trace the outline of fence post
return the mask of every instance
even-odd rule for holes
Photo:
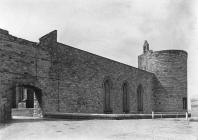
[[[186,120],[188,120],[188,112],[186,112]]]
[[[152,119],[154,119],[154,111],[152,111]]]

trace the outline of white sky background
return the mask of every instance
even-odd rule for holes
[[[137,58],[142,52],[144,40],[148,40],[151,49],[155,51],[167,49],[182,49],[188,52],[188,94],[193,97],[198,96],[198,41],[195,39],[198,39],[198,0],[0,0],[0,28],[8,30],[12,35],[37,42],[40,37],[55,29],[58,29],[58,41],[63,43],[69,45],[103,56],[137,67]]]

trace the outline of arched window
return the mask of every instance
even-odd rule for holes
[[[128,83],[126,82],[124,82],[122,86],[123,96],[123,111],[124,113],[128,113],[129,111],[129,102],[128,104],[129,99],[127,98],[129,98],[128,93]]]
[[[144,111],[143,110],[143,90],[142,85],[139,85],[137,89],[137,110],[140,112]]]
[[[104,112],[107,113],[111,113],[110,101],[111,95],[110,97],[111,91],[111,81],[108,79],[104,81],[104,86],[105,96],[105,100],[104,98],[105,102],[105,108]]]

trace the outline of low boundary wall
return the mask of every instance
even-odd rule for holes
[[[93,114],[77,113],[62,113],[58,112],[52,113],[48,112],[44,114],[44,118],[49,118],[66,119],[113,119],[117,120],[128,119],[143,119],[166,118],[184,118],[186,117],[186,113],[168,113],[154,114],[154,116],[153,118],[153,114]],[[190,117],[190,114],[188,114],[188,117]]]

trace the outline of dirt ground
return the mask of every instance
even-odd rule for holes
[[[0,127],[0,140],[61,140],[198,140],[198,122],[190,122],[183,119],[158,119],[150,120],[152,119],[129,120],[69,120],[57,120],[53,119],[49,120],[43,120],[39,119],[31,120],[26,118],[22,120],[18,119],[13,120],[10,124]]]

